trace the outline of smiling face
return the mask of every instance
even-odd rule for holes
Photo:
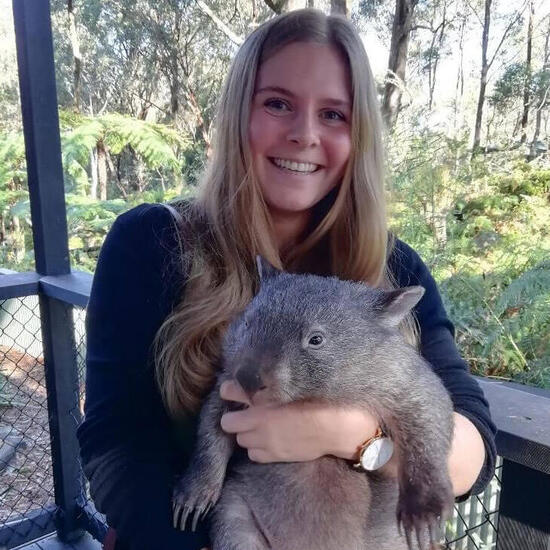
[[[351,116],[351,95],[349,71],[345,59],[335,48],[324,44],[295,42],[284,47],[264,62],[259,68],[250,116],[249,136],[255,174],[259,181],[263,195],[272,215],[297,216],[306,214],[341,181],[350,154],[351,144],[350,126]]]

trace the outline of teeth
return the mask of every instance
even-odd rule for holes
[[[277,166],[285,168],[294,171],[306,173],[310,173],[315,171],[318,167],[318,165],[309,163],[300,163],[292,161],[282,159],[274,158],[273,161]]]

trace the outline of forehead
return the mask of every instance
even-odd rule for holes
[[[347,60],[334,46],[309,42],[293,42],[283,47],[260,65],[256,85],[256,93],[265,88],[284,88],[296,96],[311,96],[329,98],[349,102],[351,98],[350,76]]]

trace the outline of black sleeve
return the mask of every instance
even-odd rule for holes
[[[389,265],[400,286],[421,285],[426,289],[425,294],[414,309],[420,330],[420,351],[442,380],[452,399],[455,411],[466,417],[476,426],[484,441],[486,453],[485,463],[469,494],[463,496],[461,500],[472,494],[477,494],[484,489],[494,474],[496,455],[495,439],[496,429],[491,417],[488,403],[478,383],[469,372],[469,367],[459,354],[454,338],[454,326],[448,318],[435,282],[427,267],[416,252],[402,241],[397,240],[391,256]]]
[[[209,545],[203,525],[197,533],[181,532],[172,528],[171,497],[174,472],[178,456],[173,435],[172,424],[167,415],[154,379],[154,372],[150,349],[155,333],[170,310],[179,288],[166,275],[167,248],[173,244],[165,238],[170,230],[170,213],[160,205],[141,205],[118,217],[110,231],[102,248],[95,273],[86,318],[87,354],[85,418],[77,433],[80,444],[82,464],[90,483],[90,492],[98,510],[106,515],[108,524],[116,529],[118,537],[133,550],[194,550]]]

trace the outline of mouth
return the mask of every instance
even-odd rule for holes
[[[291,160],[273,157],[268,157],[269,161],[276,167],[280,169],[285,172],[294,174],[305,175],[309,175],[317,172],[323,168],[323,166],[316,164],[305,162],[299,162]]]

